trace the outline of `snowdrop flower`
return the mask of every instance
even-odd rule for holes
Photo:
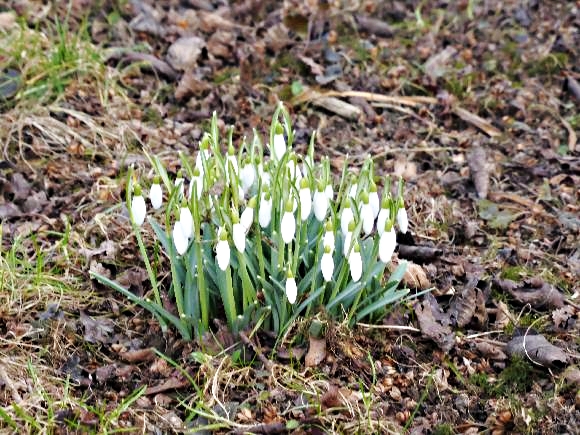
[[[334,252],[335,246],[335,240],[334,229],[333,224],[331,219],[328,219],[325,225],[325,232],[323,238],[323,247],[330,247],[331,249],[331,253]]]
[[[193,218],[190,210],[186,203],[183,203],[180,209],[179,220],[181,223],[182,229],[184,236],[188,239],[192,237],[193,231]]]
[[[352,184],[349,190],[349,197],[356,199],[357,194],[358,190],[358,185],[356,182]]]
[[[137,183],[134,187],[134,192],[131,203],[131,213],[133,220],[136,225],[141,226],[144,222],[146,215],[146,206],[145,201],[142,195],[141,188]]]
[[[355,244],[348,258],[350,269],[350,273],[351,277],[354,282],[358,282],[362,275],[362,258],[360,252],[360,247],[357,241]]]
[[[312,201],[310,187],[308,180],[304,178],[300,181],[299,200],[301,208],[301,220],[305,221],[310,215],[312,207]]]
[[[329,200],[324,191],[325,188],[321,181],[320,182],[314,194],[313,201],[313,207],[315,216],[318,221],[321,222],[325,219],[329,205]]]
[[[219,268],[223,271],[225,271],[229,265],[230,261],[230,249],[229,244],[227,238],[227,234],[226,229],[222,228],[219,233],[219,240],[216,246],[216,259]]]
[[[202,195],[203,189],[203,175],[202,177],[203,172],[197,167],[195,167],[193,172],[193,176],[190,182],[189,187],[188,194],[188,198],[191,198],[192,196],[194,186],[195,186],[196,196],[197,200],[200,200]]]
[[[173,185],[179,189],[178,199],[180,200],[183,198],[184,194],[184,186],[185,182],[183,177],[183,173],[181,169],[180,169],[177,174],[176,178]]]
[[[232,232],[232,236],[234,244],[237,250],[242,253],[245,251],[246,237],[246,230],[240,222],[240,220],[237,215],[237,212],[233,211],[233,215],[232,219],[233,223]]]
[[[341,229],[344,236],[348,231],[349,226],[350,222],[354,219],[354,215],[352,210],[351,208],[350,201],[348,198],[343,209],[342,209],[340,221]]]
[[[296,161],[296,156],[293,152],[290,158],[289,158],[287,163],[287,167],[290,173],[290,180],[295,181],[299,182],[302,178],[302,174],[298,165]]]
[[[254,183],[256,179],[256,169],[254,165],[247,158],[242,167],[240,174],[240,183],[242,188],[244,192],[248,192],[251,187]]]
[[[262,228],[267,228],[271,222],[272,214],[272,199],[270,193],[266,191],[267,192],[262,192],[261,197],[259,208],[258,217],[259,223]]]
[[[384,198],[381,205],[377,220],[377,230],[380,237],[383,234],[387,220],[390,218],[390,202],[388,198]]]
[[[378,193],[376,184],[371,180],[368,197],[369,197],[369,202],[371,206],[373,214],[373,218],[377,218],[378,215],[380,210],[380,201]]]
[[[283,241],[286,244],[290,243],[293,239],[295,235],[296,228],[296,224],[294,216],[292,210],[293,205],[291,200],[287,200],[285,207],[285,211],[281,221],[281,227],[280,229]]]
[[[286,152],[287,150],[286,144],[284,136],[284,130],[282,125],[277,121],[275,128],[275,132],[273,140],[273,143],[271,147],[271,154],[274,161],[280,161]]]
[[[287,276],[285,288],[286,295],[288,300],[290,304],[294,304],[296,302],[297,296],[297,287],[295,279],[291,271],[289,270],[287,274]]]
[[[189,239],[185,233],[183,226],[183,223],[179,220],[177,220],[174,225],[172,235],[173,240],[176,250],[179,255],[183,255],[186,251],[189,243]]]
[[[383,233],[380,237],[379,242],[379,259],[384,263],[388,263],[391,259],[395,249],[396,245],[396,234],[392,222],[386,222]]]
[[[352,242],[353,233],[356,226],[355,221],[351,220],[348,226],[348,228],[347,233],[346,233],[344,238],[343,253],[345,257],[347,257],[349,253]]]
[[[210,148],[210,139],[208,134],[206,132],[200,142],[200,150],[196,157],[196,166],[203,175],[204,169],[203,161],[208,161],[211,155]]]
[[[406,234],[408,230],[408,218],[406,210],[403,204],[402,205],[402,200],[399,200],[399,210],[398,208],[396,219],[397,219],[397,223],[401,232],[401,233]]]
[[[361,207],[360,217],[362,221],[362,227],[365,235],[369,235],[372,232],[374,224],[374,219],[372,207],[371,207],[368,194],[366,192],[362,192],[361,197],[362,202]]]
[[[163,195],[159,176],[155,176],[152,184],[150,189],[149,196],[153,209],[159,209],[162,205],[163,199]]]
[[[329,201],[331,201],[333,200],[334,192],[333,187],[331,183],[328,183],[325,188],[325,193]]]
[[[242,213],[240,220],[241,225],[244,227],[246,234],[249,230],[253,222],[254,218],[254,211],[256,204],[256,198],[252,197],[248,203],[247,207],[245,209]]]
[[[270,166],[269,162],[262,164],[260,161],[257,166],[257,172],[262,184],[262,186],[270,186],[271,182],[271,176],[269,172],[270,168]]]
[[[322,274],[325,282],[330,282],[332,279],[334,268],[334,264],[332,254],[332,250],[330,246],[326,245],[324,251],[321,261],[320,265]]]

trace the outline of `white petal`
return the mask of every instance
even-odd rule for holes
[[[281,223],[281,229],[280,229],[283,241],[287,244],[291,242],[295,235],[296,228],[296,224],[294,216],[291,212],[285,212],[282,218]]]
[[[396,234],[393,227],[391,230],[383,233],[380,237],[379,244],[379,256],[380,260],[384,263],[388,263],[391,259],[395,249],[396,245]]]
[[[287,149],[285,139],[283,134],[275,134],[274,137],[273,142],[274,142],[273,146],[271,150],[272,152],[272,156],[275,161],[277,161],[281,160],[284,155],[285,154]]]
[[[327,213],[328,205],[328,199],[325,193],[319,191],[317,188],[314,194],[313,203],[314,213],[318,221],[322,222],[325,218]]]
[[[347,207],[342,210],[340,223],[341,225],[341,229],[344,236],[348,232],[348,228],[351,221],[354,220],[354,215],[352,210],[351,207]]]
[[[240,222],[244,228],[246,233],[249,231],[253,222],[254,216],[254,208],[250,207],[246,207],[246,208],[242,213],[242,214],[240,218]]]
[[[353,250],[349,257],[349,261],[350,271],[351,277],[354,282],[358,282],[362,275],[362,258],[360,253]]]
[[[385,229],[385,226],[386,222],[389,218],[390,214],[390,212],[388,208],[381,208],[378,215],[377,222],[377,230],[379,235],[382,235]]]
[[[358,185],[359,184],[355,183],[351,185],[349,192],[349,196],[354,199],[356,199],[357,192],[358,188]]]
[[[183,255],[186,251],[188,246],[188,237],[185,235],[181,221],[176,221],[174,225],[172,237],[176,250],[179,255]]]
[[[335,246],[335,239],[334,232],[332,231],[326,231],[323,238],[323,248],[327,246],[331,247],[331,252],[334,252]]]
[[[163,195],[162,190],[160,185],[161,184],[155,183],[151,185],[150,193],[149,195],[151,203],[154,209],[159,209],[162,205],[163,199]]]
[[[325,282],[328,282],[332,280],[332,277],[334,269],[334,265],[333,258],[331,253],[324,253],[321,260],[321,269],[323,277]]]
[[[352,234],[351,232],[347,232],[344,239],[343,252],[343,253],[346,257],[349,253],[350,246],[352,242]]]
[[[139,226],[143,225],[146,215],[146,206],[145,201],[142,195],[136,195],[138,196],[133,196],[131,206],[131,210],[133,219],[135,223]]]
[[[185,183],[183,178],[176,178],[174,182],[174,185],[179,188],[177,189],[179,190],[178,199],[179,199],[183,198],[184,194],[184,188],[185,190],[184,183]]]
[[[256,170],[253,164],[248,163],[242,167],[240,175],[240,179],[241,185],[244,191],[247,192],[251,187],[253,185],[256,178]]]
[[[307,187],[299,190],[299,194],[301,210],[301,221],[305,221],[310,215],[312,207],[312,202],[310,189]]]
[[[363,203],[361,212],[362,226],[364,232],[367,236],[372,232],[374,224],[374,218],[372,209],[369,203],[365,204]]]
[[[286,295],[290,304],[294,304],[296,302],[297,296],[297,287],[296,283],[295,278],[287,278],[285,287]]]
[[[189,187],[188,194],[188,198],[191,198],[194,186],[195,185],[196,192],[196,196],[197,200],[200,200],[203,190],[203,179],[201,175],[197,176],[194,176],[191,181]]]
[[[327,184],[325,188],[325,193],[327,197],[330,201],[333,199],[334,192],[333,188],[331,184]]]
[[[182,229],[184,234],[187,239],[191,238],[193,231],[193,220],[191,212],[188,207],[181,207],[180,212],[180,217],[179,221],[181,222]]]
[[[373,216],[375,219],[378,215],[380,210],[380,202],[378,192],[374,191],[369,193],[369,202],[371,206],[373,212]]]
[[[230,248],[227,240],[220,240],[216,246],[216,258],[219,268],[223,271],[225,271],[229,264],[230,260]]]
[[[232,235],[235,246],[239,252],[244,252],[245,249],[246,235],[244,226],[240,223],[233,224]]]
[[[404,235],[407,231],[408,229],[408,218],[407,213],[405,208],[399,208],[397,214],[397,221],[399,228]]]
[[[272,199],[266,200],[263,195],[259,207],[259,223],[262,228],[268,227],[271,221],[272,213]]]

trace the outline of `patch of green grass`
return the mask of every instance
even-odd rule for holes
[[[516,265],[514,266],[508,266],[503,268],[500,275],[501,279],[507,279],[515,281],[519,281],[524,278],[531,276],[531,271],[525,266]]]
[[[449,424],[442,424],[435,426],[433,429],[432,435],[453,435],[456,433],[453,428],[453,425]]]

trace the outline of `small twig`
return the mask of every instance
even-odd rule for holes
[[[490,331],[473,334],[465,336],[464,339],[473,339],[481,337],[488,335],[495,334],[500,334],[504,332],[505,331],[499,330],[495,330],[497,331]]]
[[[263,353],[260,347],[249,339],[245,332],[241,331],[240,330],[239,335],[243,343],[251,347],[254,351],[260,360],[268,370],[272,370],[273,364]]]
[[[0,379],[10,392],[15,403],[18,404],[22,403],[22,398],[19,393],[16,387],[6,372],[3,366],[1,364],[0,366]]]
[[[378,329],[399,330],[405,330],[415,332],[421,332],[420,329],[415,328],[415,327],[400,325],[373,325],[362,323],[358,323],[355,325],[360,326],[369,329]]]

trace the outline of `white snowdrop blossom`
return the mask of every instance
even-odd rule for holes
[[[350,205],[350,201],[348,199],[341,213],[340,223],[343,236],[344,234],[345,236],[348,231],[349,226],[350,222],[354,220],[354,215]]]
[[[357,242],[355,245],[348,258],[350,269],[350,273],[351,277],[354,282],[358,282],[362,275],[362,258],[360,252],[360,248]]]
[[[379,259],[384,263],[388,263],[391,259],[395,249],[396,245],[396,234],[394,229],[391,224],[391,229],[384,231],[379,240]]]
[[[246,241],[246,231],[243,225],[239,222],[234,223],[232,229],[232,236],[234,244],[237,250],[242,253],[245,251]]]
[[[356,199],[357,194],[358,190],[358,185],[357,183],[353,183],[350,188],[349,191],[349,197]]]
[[[174,181],[174,186],[178,188],[179,193],[178,196],[179,201],[183,198],[185,189],[185,181],[183,177],[182,172],[183,171],[179,170],[176,178]]]
[[[184,231],[183,224],[179,219],[174,224],[172,235],[174,245],[178,254],[183,255],[186,251],[189,243],[189,239]]]
[[[397,223],[401,232],[401,233],[406,234],[408,230],[408,218],[406,209],[404,207],[400,207],[397,212]]]
[[[333,225],[331,220],[328,220],[325,226],[325,232],[323,238],[323,246],[326,247],[330,247],[331,251],[331,253],[334,252],[335,246],[335,238]]]
[[[331,282],[334,270],[334,263],[331,250],[331,247],[327,245],[324,252],[323,256],[322,256],[320,265],[322,274],[325,282]]]
[[[292,275],[291,272],[289,272],[286,280],[285,289],[286,296],[290,304],[294,304],[296,302],[297,296],[297,287],[295,279]]]
[[[355,221],[353,220],[352,219],[350,223],[349,223],[347,232],[344,237],[343,251],[344,257],[348,256],[352,242],[353,233],[355,228]]]
[[[210,138],[206,133],[200,142],[200,150],[196,157],[196,167],[202,175],[204,172],[204,168],[203,161],[205,160],[206,162],[210,159],[211,155],[210,148],[209,150],[210,144]]]
[[[362,201],[361,208],[360,217],[362,221],[362,227],[365,235],[370,235],[373,229],[374,223],[374,218],[368,195],[365,191],[361,196]]]
[[[149,194],[149,198],[154,209],[158,209],[162,206],[163,198],[162,188],[161,187],[159,177],[155,177],[151,186]]]
[[[303,178],[300,183],[299,198],[300,205],[301,209],[301,220],[303,221],[307,220],[310,215],[312,208],[312,201],[310,187],[307,179]]]
[[[325,193],[330,202],[331,201],[333,200],[334,192],[332,185],[333,184],[328,183],[325,188]]]
[[[201,198],[203,191],[203,172],[196,167],[194,170],[194,173],[189,185],[188,198],[192,197],[193,190],[195,185],[196,199],[199,201]]]
[[[248,192],[251,187],[254,183],[256,179],[256,168],[251,162],[247,161],[242,167],[240,174],[240,181],[242,188],[244,192]]]
[[[226,270],[230,262],[230,249],[229,244],[227,240],[227,232],[223,229],[222,229],[219,236],[219,240],[216,246],[216,259],[218,266],[222,271]]]
[[[253,222],[254,218],[254,211],[256,204],[256,200],[254,196],[249,202],[247,206],[242,213],[240,218],[240,222],[244,228],[246,233],[249,231]]]
[[[382,235],[385,229],[385,225],[390,216],[389,202],[388,199],[384,199],[382,204],[377,219],[377,229],[379,236]]]
[[[297,164],[295,154],[293,153],[291,157],[289,159],[287,163],[287,167],[289,171],[291,180],[299,182],[303,177],[300,169]]]
[[[263,192],[261,195],[258,216],[259,223],[261,228],[267,228],[271,222],[272,214],[272,200],[271,196],[269,192]]]
[[[284,136],[284,131],[282,125],[278,122],[275,127],[275,132],[271,149],[272,158],[276,161],[280,161],[286,152],[287,148]]]
[[[141,226],[144,222],[146,215],[146,204],[144,199],[142,195],[140,186],[136,185],[134,191],[134,195],[131,202],[131,212],[133,220],[136,225]]]
[[[286,244],[290,243],[293,239],[295,235],[296,228],[296,224],[294,216],[292,210],[292,202],[290,199],[286,204],[285,211],[280,224],[281,228],[280,229],[281,235],[284,242]]]
[[[191,238],[193,231],[193,218],[190,210],[187,205],[182,205],[180,209],[179,220],[181,223],[183,233],[187,239]]]
[[[324,191],[323,187],[319,183],[319,185],[314,194],[313,201],[313,207],[315,216],[318,221],[321,222],[325,219],[329,205],[329,200]]]
[[[380,210],[380,201],[378,193],[376,184],[373,182],[371,182],[368,195],[373,214],[373,218],[377,218],[378,215]]]

